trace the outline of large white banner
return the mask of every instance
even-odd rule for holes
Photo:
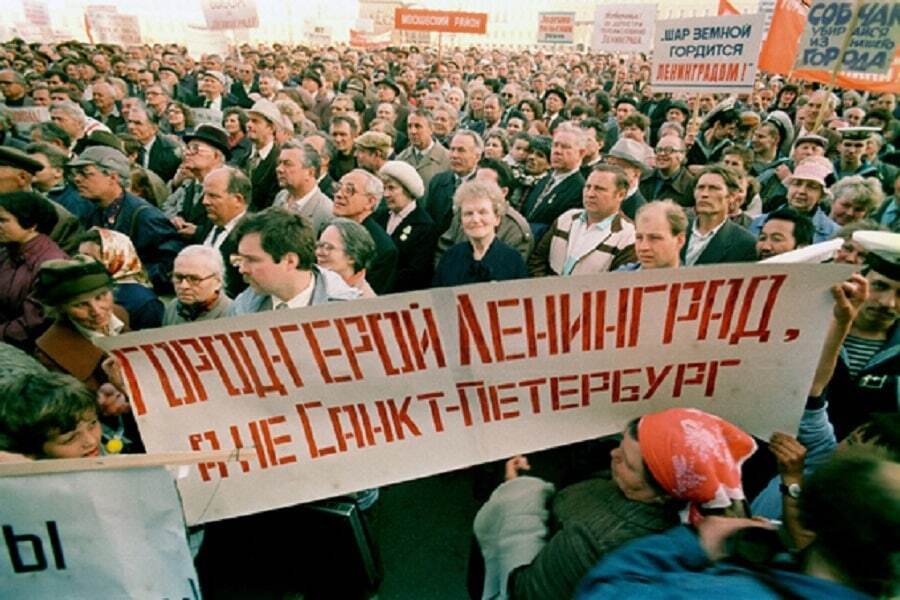
[[[599,5],[596,10],[591,43],[591,48],[598,51],[635,53],[648,51],[652,44],[652,39],[657,9],[655,4]]]
[[[525,280],[420,292],[219,320],[107,338],[102,342],[121,361],[142,435],[149,452],[243,448],[237,462],[202,463],[179,483],[189,524],[220,519],[416,478],[617,432],[635,416],[675,406],[692,406],[715,413],[766,439],[775,430],[792,431],[797,427],[831,311],[829,286],[850,273],[835,266],[740,265]]]
[[[247,29],[259,27],[259,20],[255,0],[202,0],[202,7],[208,29],[213,30]]]
[[[764,25],[764,15],[755,14],[751,15],[736,15],[657,21],[653,49],[651,82],[654,92],[684,92],[749,93],[753,90]]]
[[[163,467],[128,470],[107,470],[21,476],[0,477],[0,514],[5,552],[0,553],[0,595],[6,598],[152,598],[195,599],[200,597],[199,585],[187,541],[182,511],[172,476]]]
[[[114,6],[111,12],[107,6],[91,6],[85,8],[85,16],[91,43],[114,44],[126,46],[131,45],[137,45],[141,43],[141,37],[139,21],[137,16],[116,13]]]

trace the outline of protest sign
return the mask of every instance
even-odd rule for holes
[[[832,72],[838,69],[848,73],[886,74],[894,57],[900,38],[900,4],[894,0],[867,0],[861,4],[847,0],[816,0],[809,9],[807,23],[801,38],[794,66],[795,70],[816,69]]]
[[[23,8],[26,22],[38,28],[44,28],[49,29],[51,24],[47,3],[39,0],[22,0]]]
[[[538,14],[538,30],[537,43],[556,43],[569,44],[573,43],[575,14],[574,12],[543,12]]]
[[[255,0],[203,0],[202,7],[208,30],[249,29],[259,27],[259,19]]]
[[[386,47],[390,43],[391,37],[391,32],[387,31],[380,34],[350,28],[349,43],[351,47],[369,50]]]
[[[655,92],[707,91],[721,93],[749,93],[753,91],[764,20],[763,15],[739,15],[692,19],[676,19],[657,22],[652,63],[651,84]]]
[[[199,584],[188,546],[182,511],[172,476],[162,467],[129,470],[114,470],[0,477],[0,518],[6,550],[0,559],[0,588],[6,598],[200,598]]]
[[[394,28],[398,30],[439,32],[447,33],[486,34],[487,13],[482,13],[403,8],[397,7],[395,13]]]
[[[594,50],[612,52],[625,52],[646,51],[652,44],[653,29],[656,16],[656,6],[651,4],[624,4],[626,5],[602,6],[597,7],[590,47]]]
[[[85,7],[85,19],[88,35],[92,43],[115,44],[126,46],[131,45],[137,45],[141,43],[141,36],[139,22],[137,16],[121,14],[107,10],[106,7]]]
[[[254,448],[236,463],[204,462],[179,482],[188,524],[217,520],[425,476],[617,432],[634,416],[674,406],[694,406],[717,414],[766,439],[774,431],[796,429],[832,309],[828,286],[849,274],[849,268],[785,265],[767,267],[741,264],[706,268],[652,270],[596,276],[536,279],[453,288],[259,314],[104,338],[100,343],[120,360],[144,443],[149,452]]]

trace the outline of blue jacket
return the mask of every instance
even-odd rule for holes
[[[76,188],[69,184],[64,185],[64,186],[52,189],[46,194],[49,198],[61,205],[74,215],[85,228],[89,228],[91,216],[98,211],[98,205],[80,196]]]
[[[119,206],[112,205],[104,210],[97,210],[91,215],[88,226],[97,226],[112,229],[130,237],[137,253],[150,278],[155,291],[161,294],[170,293],[172,289],[170,280],[172,267],[175,258],[184,245],[177,231],[162,211],[145,200],[125,191]]]
[[[818,600],[864,600],[870,596],[836,583],[792,571],[776,568],[762,567],[756,571],[727,562],[710,562],[696,536],[688,527],[680,526],[661,534],[638,539],[606,557],[583,580],[576,595],[577,600],[607,599],[674,600],[774,600],[790,597]]]
[[[807,450],[804,465],[806,474],[811,472],[829,460],[837,444],[833,428],[828,419],[827,406],[817,409],[805,410],[800,423],[797,439]],[[781,520],[782,516],[782,495],[779,488],[782,480],[776,475],[752,502],[751,509],[753,516],[762,516],[770,519]]]
[[[824,213],[825,212],[818,205],[812,217],[812,221],[814,228],[813,243],[819,243],[827,240],[833,237],[840,227]],[[750,226],[750,231],[757,239],[766,219],[768,213],[755,217]]]

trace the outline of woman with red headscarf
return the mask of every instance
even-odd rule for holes
[[[697,523],[707,514],[746,516],[744,495],[741,484],[741,464],[757,449],[752,437],[725,420],[700,410],[678,408],[647,415],[627,425],[620,446],[612,451],[611,479],[589,479],[555,493],[552,485],[536,477],[519,476],[519,471],[530,468],[524,456],[511,459],[507,464],[507,481],[497,488],[476,517],[474,526],[485,563],[485,583],[482,598],[571,598],[579,581],[601,557],[633,539],[667,530],[681,522]]]

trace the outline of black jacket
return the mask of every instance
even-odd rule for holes
[[[157,174],[166,182],[170,181],[174,176],[180,165],[182,158],[180,149],[176,143],[158,134],[150,150],[149,162],[147,164],[148,168]]]
[[[434,252],[437,240],[434,221],[422,207],[418,206],[401,222],[390,236],[398,251],[398,259],[396,269],[396,276],[393,291],[400,292],[424,289],[430,286],[433,275]],[[390,214],[388,210],[382,209],[371,216],[381,227],[386,229]]]
[[[374,219],[374,215],[371,214],[361,223],[372,236],[376,249],[375,256],[367,271],[366,280],[376,294],[381,295],[389,293],[393,291],[398,259],[397,247],[385,231]]]
[[[756,240],[752,234],[733,222],[727,220],[724,224],[710,241],[698,258],[695,265],[699,265],[742,262],[752,262],[757,261]],[[686,234],[686,241],[681,253],[681,259],[683,264],[689,245],[693,228],[693,221],[688,226]]]

